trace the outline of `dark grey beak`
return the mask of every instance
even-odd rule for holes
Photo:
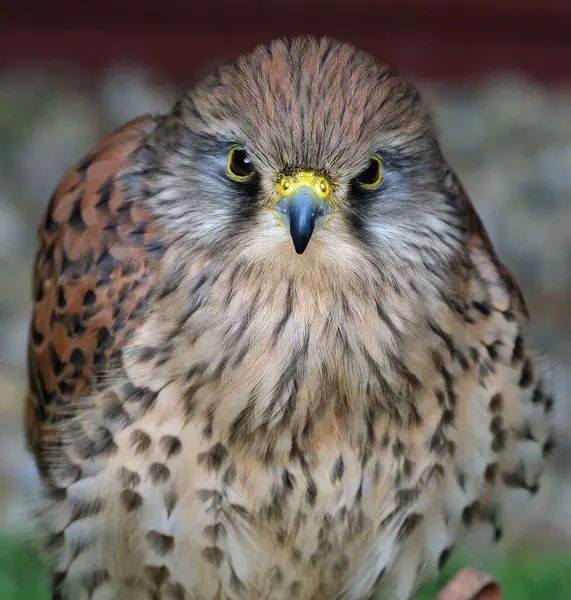
[[[304,185],[290,195],[285,197],[276,204],[275,208],[280,214],[286,226],[289,226],[290,233],[295,249],[298,254],[302,254],[307,247],[316,226],[320,224],[331,210],[330,205],[326,202],[318,197],[311,187]]]

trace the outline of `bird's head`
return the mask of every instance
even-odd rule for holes
[[[445,268],[461,247],[459,211],[444,182],[449,171],[441,155],[432,122],[415,88],[365,53],[329,38],[299,38],[275,41],[206,74],[181,98],[150,139],[145,172],[154,174],[149,185],[152,207],[166,228],[188,244],[189,248],[231,255],[242,254],[261,261],[288,261],[295,268],[309,268],[327,265],[349,265],[363,257],[387,274],[403,273],[411,270]]]

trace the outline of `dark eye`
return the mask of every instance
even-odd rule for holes
[[[356,182],[362,187],[366,189],[374,189],[382,182],[382,162],[380,156],[374,154],[366,169],[359,174],[356,178]]]
[[[248,181],[254,174],[254,169],[247,153],[245,149],[238,145],[236,145],[231,148],[228,159],[227,168],[228,175],[235,181],[240,182]]]

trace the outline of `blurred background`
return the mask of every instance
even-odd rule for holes
[[[444,152],[469,191],[503,260],[519,279],[531,307],[534,335],[540,348],[549,354],[555,366],[560,395],[571,399],[571,34],[571,3],[567,0],[478,0],[413,0],[389,3],[379,0],[328,0],[320,3],[303,0],[210,0],[206,3],[189,0],[99,0],[93,3],[74,0],[3,0],[0,21],[0,531],[18,532],[22,525],[22,500],[35,481],[34,467],[24,451],[21,429],[31,270],[38,222],[53,188],[63,171],[113,128],[142,113],[166,111],[189,81],[215,63],[277,36],[301,33],[327,34],[349,41],[396,67],[422,89],[439,122]],[[542,545],[568,546],[571,539],[571,453],[566,443],[561,448],[542,503],[529,526],[522,527],[520,549]],[[571,431],[571,407],[559,416],[562,432]],[[14,584],[6,593],[0,576],[0,599],[20,598]],[[0,575],[4,555],[0,546]]]

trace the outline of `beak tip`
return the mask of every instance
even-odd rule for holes
[[[313,232],[313,226],[301,231],[299,230],[296,231],[294,227],[290,231],[291,238],[296,252],[299,255],[303,254],[307,248],[310,242]]]

